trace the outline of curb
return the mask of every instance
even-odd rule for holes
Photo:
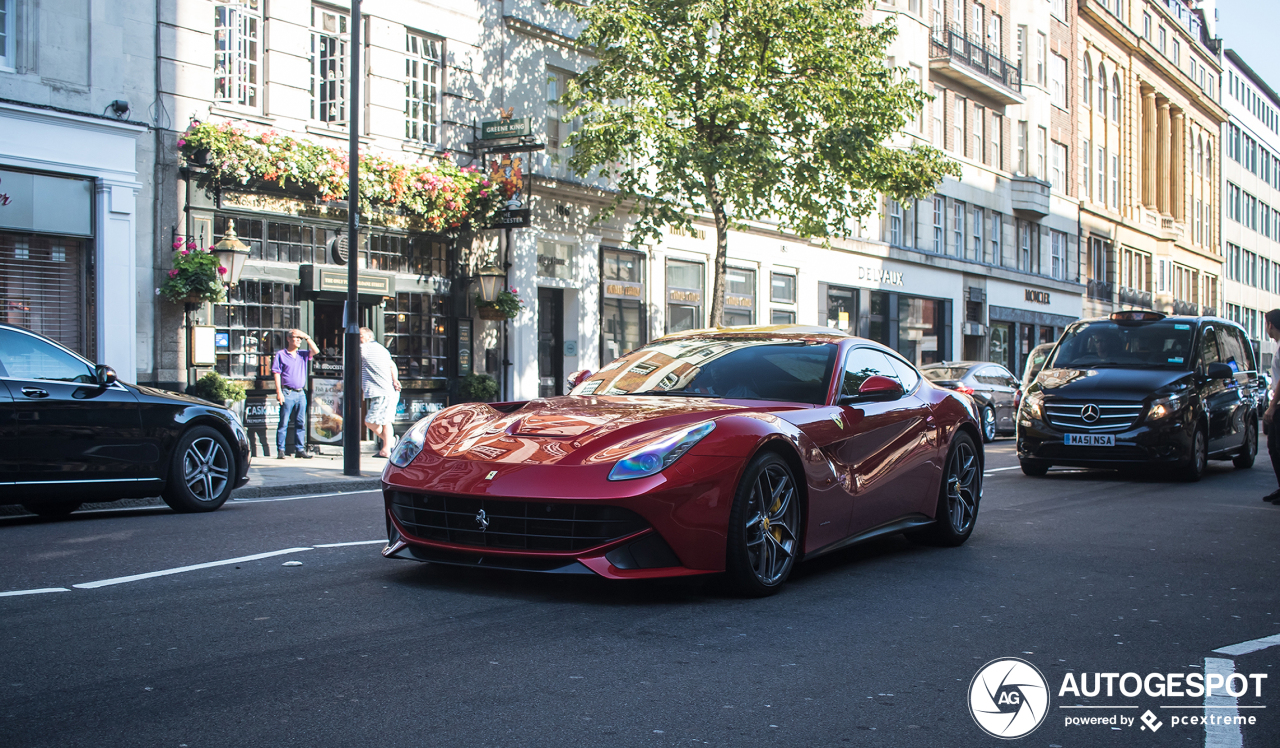
[[[233,502],[240,499],[250,499],[332,493],[346,493],[376,491],[381,489],[380,477],[371,478],[353,478],[342,480],[260,486],[250,484],[233,491],[228,501]],[[168,507],[161,497],[126,499],[109,502],[85,502],[78,511],[103,510],[136,507]],[[34,516],[19,505],[0,505],[0,516]]]

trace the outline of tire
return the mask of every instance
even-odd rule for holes
[[[79,508],[83,502],[73,501],[61,501],[41,503],[37,502],[22,503],[24,509],[43,518],[59,518],[67,516]]]
[[[775,594],[790,575],[800,551],[801,498],[799,488],[791,469],[781,457],[773,453],[764,453],[753,459],[746,469],[736,492],[729,519],[726,566],[729,585],[740,594],[752,597],[762,597]]]
[[[1250,469],[1253,465],[1258,451],[1257,418],[1246,419],[1245,430],[1245,440],[1240,453],[1233,458],[1233,465],[1239,469]]]
[[[216,430],[207,426],[197,426],[185,432],[180,438],[172,455],[168,481],[163,496],[166,503],[177,512],[184,513],[209,512],[217,509],[227,501],[233,488],[236,471],[235,457],[231,453],[227,440]]]
[[[992,442],[996,436],[996,419],[994,409],[989,405],[983,407],[981,415],[982,438],[983,444]]]
[[[1038,460],[1030,459],[1021,459],[1020,464],[1021,470],[1025,475],[1033,477],[1042,477],[1046,475],[1051,466],[1049,463]]]
[[[1203,477],[1208,461],[1207,437],[1205,431],[1201,426],[1197,425],[1192,439],[1192,453],[1189,460],[1189,464],[1182,469],[1182,479],[1187,482],[1197,482]]]
[[[975,525],[981,496],[983,470],[977,447],[967,434],[959,433],[953,438],[940,487],[934,523],[909,536],[914,540],[931,545],[954,547],[964,544],[970,536]]]

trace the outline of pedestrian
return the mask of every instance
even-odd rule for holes
[[[1277,434],[1277,427],[1275,417],[1280,400],[1280,350],[1273,356],[1270,370],[1271,388],[1269,395],[1269,404],[1263,416],[1263,428],[1267,436],[1267,448],[1279,485],[1280,483],[1280,438]],[[1264,316],[1266,335],[1274,341],[1280,341],[1280,308],[1267,311]],[[1280,506],[1280,488],[1262,498]]]
[[[375,454],[379,457],[389,457],[394,437],[394,420],[401,388],[396,366],[389,351],[381,344],[375,341],[372,330],[363,326],[360,330],[361,340],[362,385],[365,397],[369,399],[365,423],[380,441],[380,449]]]
[[[305,451],[306,438],[305,425],[308,366],[312,356],[319,353],[319,349],[309,335],[299,329],[291,329],[286,335],[286,347],[277,351],[273,359],[272,369],[276,390],[276,397],[280,409],[276,440],[277,444],[277,460],[286,458],[287,433],[292,428],[295,435],[295,456],[308,459],[313,457]],[[298,350],[304,341],[309,350]]]

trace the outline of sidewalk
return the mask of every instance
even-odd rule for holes
[[[231,500],[380,489],[380,475],[388,460],[374,457],[370,445],[362,445],[361,453],[360,476],[348,476],[343,473],[344,464],[342,455],[316,455],[311,459],[288,458],[281,460],[274,457],[255,457],[251,459],[248,484],[232,492]]]

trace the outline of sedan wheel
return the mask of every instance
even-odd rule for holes
[[[996,438],[996,418],[994,410],[990,405],[984,407],[982,414],[982,438],[984,443],[990,443]]]
[[[172,459],[169,479],[164,495],[165,502],[177,512],[204,512],[218,509],[229,497],[233,486],[235,461],[225,438],[212,427],[200,426],[187,431],[179,440]]]
[[[1241,451],[1233,460],[1234,467],[1241,469],[1247,469],[1253,466],[1258,449],[1257,420],[1252,418],[1246,422],[1244,442]]]
[[[755,458],[745,472],[736,494],[730,517],[726,566],[731,584],[741,593],[753,596],[763,596],[775,593],[787,579],[794,565],[799,548],[800,498],[798,487],[787,463],[776,454],[768,453]]]
[[[1193,434],[1191,454],[1188,465],[1183,468],[1183,479],[1189,482],[1195,482],[1201,479],[1206,469],[1208,460],[1207,439],[1204,429],[1197,426]]]
[[[973,530],[981,497],[982,479],[982,464],[973,440],[966,434],[960,433],[954,437],[943,477],[934,523],[910,536],[933,545],[958,546],[966,542]]]

